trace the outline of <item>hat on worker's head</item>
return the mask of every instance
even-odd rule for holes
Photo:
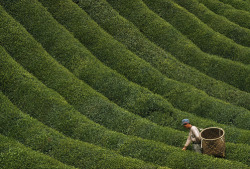
[[[183,119],[182,121],[182,125],[184,125],[190,123],[189,119]]]

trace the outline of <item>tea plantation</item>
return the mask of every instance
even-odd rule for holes
[[[69,169],[78,168],[135,169],[178,168],[207,169],[245,169],[250,168],[250,0],[244,0],[49,0],[0,0],[0,169]],[[189,132],[180,124],[183,118],[189,118],[192,124],[200,128],[219,127],[224,129],[226,142],[226,158],[221,158],[193,152],[190,145],[186,151],[182,150]]]

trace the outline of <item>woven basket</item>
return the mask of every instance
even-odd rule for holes
[[[212,155],[218,157],[225,157],[225,133],[223,129],[222,128],[210,127],[211,128],[207,128],[201,131],[200,136],[201,134],[202,145],[203,153],[205,154]]]

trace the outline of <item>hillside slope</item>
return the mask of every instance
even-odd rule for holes
[[[203,20],[201,16],[191,12],[186,3],[181,1],[153,0],[155,1],[140,0],[123,2],[118,0],[64,0],[60,1],[38,0],[9,1],[0,0],[0,118],[0,135],[1,139],[0,156],[0,168],[71,168],[198,168],[250,168],[250,85],[249,48],[250,30],[241,26],[247,23],[233,23],[234,19],[223,18],[223,24],[231,25],[227,32]],[[180,124],[182,118],[189,118],[194,125],[203,128],[212,126],[224,128],[226,135],[226,158],[222,159],[194,153],[190,149],[183,153],[181,149],[186,140],[187,133]],[[238,8],[225,4],[214,13],[209,10],[216,1],[209,0],[205,5],[210,17],[219,18],[223,15],[222,7],[237,12]],[[248,18],[247,10],[242,16],[242,21]],[[205,38],[203,31],[212,38]],[[188,29],[197,30],[190,33]],[[17,161],[14,166],[13,161]]]
[[[222,100],[250,109],[249,101],[250,97],[249,93],[241,91],[227,84],[217,80],[205,75],[194,69],[180,62],[173,57],[170,53],[166,52],[162,49],[151,42],[130,22],[121,16],[108,3],[104,1],[95,0],[91,0],[91,4],[89,1],[81,1],[78,5],[86,11],[97,23],[117,40],[123,43],[127,48],[159,70],[163,74],[172,79],[194,85],[195,87],[204,91],[211,96],[213,96]],[[241,36],[237,35],[237,37],[243,37]]]

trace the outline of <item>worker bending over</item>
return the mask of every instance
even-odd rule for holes
[[[191,125],[189,119],[183,119],[182,121],[182,125],[187,129],[189,130],[189,135],[185,144],[182,150],[186,150],[186,149],[191,142],[192,140],[193,150],[198,153],[202,153],[201,148],[201,140],[200,133],[197,127]]]

